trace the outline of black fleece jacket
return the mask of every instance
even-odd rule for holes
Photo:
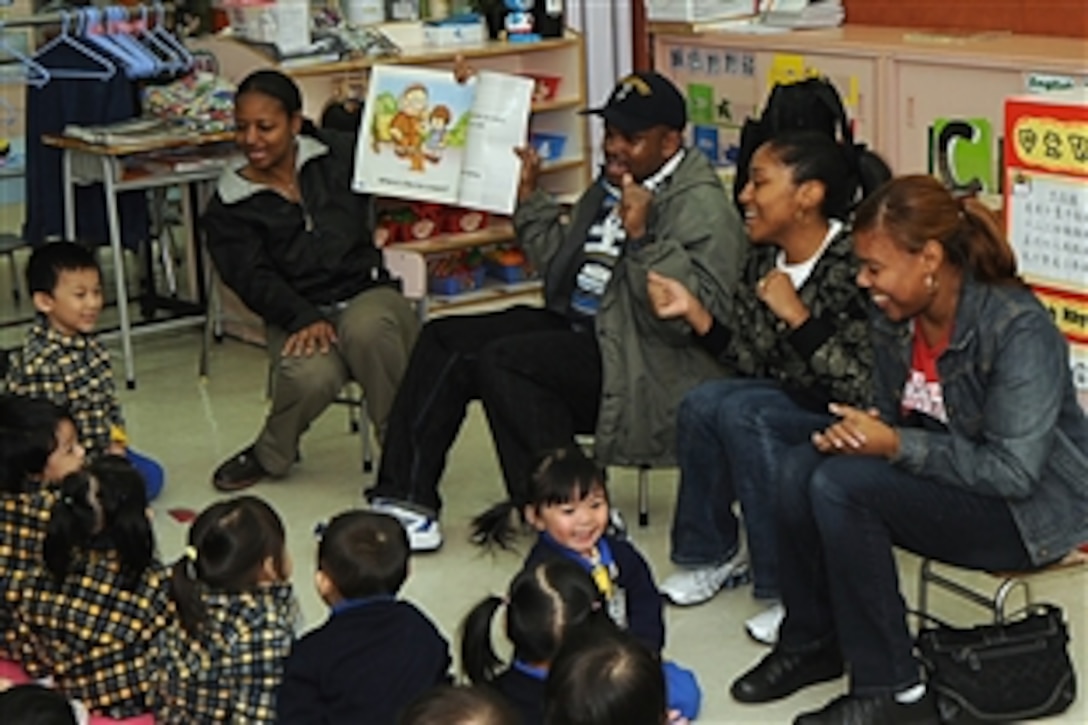
[[[270,187],[248,181],[235,169],[225,171],[202,219],[208,248],[220,276],[245,304],[267,322],[292,333],[325,317],[319,307],[346,300],[375,285],[395,285],[384,266],[381,252],[373,244],[374,215],[372,198],[351,191],[354,156],[353,135],[319,130],[313,135],[298,136],[297,162],[301,202],[293,203]]]

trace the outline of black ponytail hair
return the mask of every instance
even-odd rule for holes
[[[61,421],[66,420],[75,424],[70,415],[65,409],[45,399],[0,394],[0,493],[21,493],[37,487],[37,481],[46,467],[49,457],[57,448],[57,429]]]
[[[52,510],[43,547],[43,558],[47,568],[59,584],[68,575],[77,551],[92,546],[105,546],[117,550],[121,563],[123,581],[130,585],[144,573],[153,560],[155,548],[154,534],[147,513],[146,485],[143,478],[126,458],[106,454],[84,470],[68,474],[61,483],[59,497]]]
[[[837,219],[848,222],[857,205],[891,177],[891,170],[885,162],[863,144],[841,142],[821,131],[805,130],[788,130],[775,135],[763,144],[781,163],[790,169],[793,182],[798,185],[808,181],[819,181],[825,189],[820,211],[824,219]]]
[[[237,593],[252,590],[258,586],[265,561],[271,558],[278,574],[286,579],[284,555],[285,530],[281,519],[268,503],[254,496],[241,496],[212,504],[200,514],[191,526],[186,551],[173,567],[171,582],[171,594],[177,606],[181,624],[188,633],[195,634],[203,628],[207,615],[202,598],[204,589]]]
[[[471,539],[473,543],[486,547],[511,548],[516,532],[518,519],[526,506],[541,507],[564,503],[584,498],[596,487],[602,488],[607,499],[607,475],[605,469],[594,461],[578,446],[570,445],[549,450],[539,456],[528,479],[527,491],[524,500],[509,499],[493,506],[473,519]]]
[[[495,614],[502,605],[506,604],[506,634],[514,649],[514,657],[530,664],[550,663],[571,629],[589,626],[614,627],[604,608],[599,590],[586,571],[568,559],[554,558],[527,567],[518,573],[511,582],[505,600],[493,595],[481,600],[464,619],[461,629],[461,659],[463,672],[473,684],[493,681],[504,664],[492,647],[491,624]]]

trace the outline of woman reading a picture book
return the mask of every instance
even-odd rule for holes
[[[520,509],[526,502],[531,463],[539,451],[573,444],[577,433],[595,433],[595,452],[603,464],[664,465],[673,462],[676,405],[687,389],[722,372],[712,357],[692,341],[686,321],[657,319],[647,298],[647,272],[652,269],[682,280],[705,305],[719,312],[734,283],[746,244],[742,225],[705,155],[684,148],[683,131],[687,120],[685,99],[668,80],[656,73],[639,73],[621,79],[604,107],[587,111],[604,117],[603,172],[571,209],[568,223],[558,203],[536,185],[541,160],[531,148],[517,148],[522,164],[514,222],[518,241],[544,280],[544,307],[515,306],[499,312],[441,318],[425,325],[394,403],[376,485],[367,492],[372,506],[402,520],[414,550],[434,550],[441,545],[438,486],[446,459],[471,400],[480,399],[487,414],[510,500]],[[477,522],[477,537],[487,539],[494,530],[485,516]]]
[[[265,322],[267,347],[273,370],[271,407],[263,428],[254,443],[222,464],[213,475],[213,486],[222,491],[238,491],[268,476],[283,477],[297,457],[300,434],[333,401],[349,378],[358,381],[366,392],[368,412],[380,438],[418,330],[418,320],[386,269],[380,252],[373,244],[374,214],[372,198],[351,191],[355,138],[353,134],[319,130],[303,117],[300,91],[292,80],[276,70],[259,70],[241,81],[235,100],[236,141],[247,161],[242,167],[225,171],[203,218],[209,252],[223,281]]]

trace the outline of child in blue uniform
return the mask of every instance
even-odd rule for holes
[[[616,626],[607,615],[602,594],[582,567],[564,557],[546,557],[515,575],[505,598],[491,596],[481,601],[467,616],[462,627],[462,666],[471,683],[491,685],[516,708],[525,725],[542,725],[545,721],[545,684],[551,664],[567,637],[582,638],[595,630],[616,631]],[[669,708],[679,716],[693,720],[698,712],[701,697],[694,675],[668,661],[662,666],[668,685]],[[513,659],[505,669],[491,646],[491,621],[499,609],[504,609],[506,634],[513,646]]]
[[[448,683],[451,660],[448,644],[433,622],[412,603],[396,598],[408,575],[409,546],[405,529],[392,516],[366,511],[353,511],[335,516],[324,531],[319,545],[316,584],[319,594],[332,610],[328,621],[296,642],[286,662],[283,683],[277,698],[277,722],[283,725],[387,725],[417,697],[438,684]]]
[[[665,640],[661,598],[648,563],[629,541],[610,534],[609,502],[604,470],[578,448],[571,446],[553,450],[543,457],[534,469],[530,482],[529,501],[522,512],[527,522],[540,534],[525,562],[526,568],[548,558],[561,557],[573,561],[590,574],[604,598],[608,614],[618,626],[628,630],[654,652],[661,652]],[[474,522],[474,541],[505,546],[511,537],[513,502],[508,501],[493,508]]]
[[[613,626],[601,605],[601,596],[594,583],[577,564],[562,558],[552,558],[523,569],[512,580],[505,598],[492,595],[480,601],[466,617],[462,625],[461,664],[468,679],[475,685],[489,684],[519,711],[523,725],[543,725],[545,682],[549,665],[569,630],[582,625]],[[513,646],[512,660],[507,667],[492,648],[492,620],[499,610],[505,614],[505,634]]]

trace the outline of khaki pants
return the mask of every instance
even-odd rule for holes
[[[273,476],[284,476],[296,458],[300,436],[337,396],[349,379],[360,383],[366,397],[369,416],[378,433],[379,441],[383,438],[387,419],[419,329],[418,319],[409,304],[395,288],[377,286],[355,297],[332,321],[337,331],[338,343],[326,354],[317,353],[309,357],[284,357],[280,354],[288,336],[287,332],[273,325],[266,325],[267,348],[272,366],[272,405],[267,419],[254,447],[257,459],[265,470]]]

